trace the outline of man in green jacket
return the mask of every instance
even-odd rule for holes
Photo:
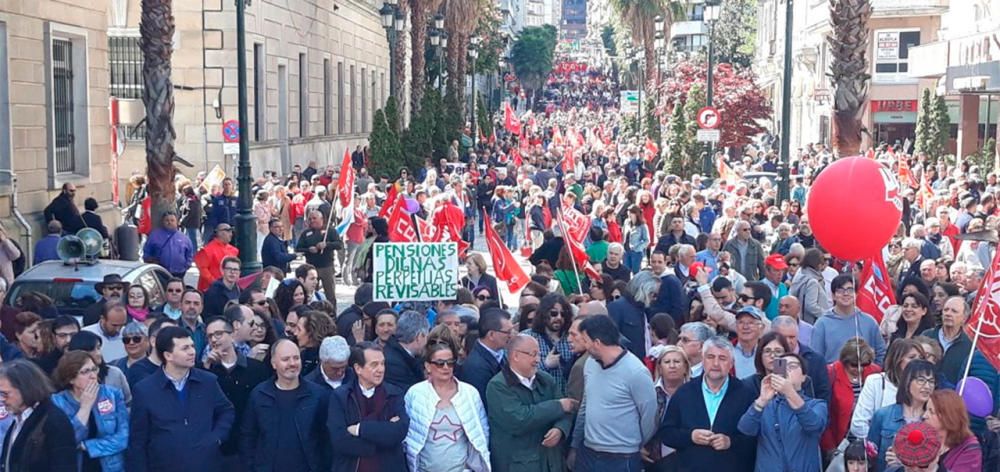
[[[536,339],[527,335],[517,335],[508,346],[508,362],[497,375],[490,380],[486,391],[489,418],[492,467],[493,472],[562,472],[565,468],[561,444],[571,433],[573,413],[578,406],[578,401],[567,398],[559,398],[556,382],[550,375],[537,369],[542,354]]]

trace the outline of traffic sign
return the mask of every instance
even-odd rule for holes
[[[625,114],[634,114],[638,113],[640,104],[639,101],[639,91],[633,90],[624,90],[620,92],[620,113]]]
[[[720,115],[717,109],[713,107],[705,107],[700,109],[697,115],[697,121],[701,129],[714,129],[718,127],[721,120]]]
[[[224,142],[223,145],[223,155],[239,155],[239,143]]]
[[[716,143],[720,141],[721,131],[716,129],[699,129],[696,133],[696,137],[697,141],[702,142],[707,142]]]
[[[225,143],[238,143],[240,138],[240,125],[238,120],[229,120],[224,123],[222,131],[223,137]]]

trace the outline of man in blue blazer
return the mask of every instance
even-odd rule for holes
[[[506,347],[512,337],[513,327],[510,314],[502,309],[494,307],[485,309],[479,319],[479,334],[480,338],[466,359],[459,374],[459,379],[464,382],[469,383],[477,389],[486,408],[488,408],[486,397],[486,389],[490,380],[501,370],[501,366],[505,363]]]
[[[681,386],[670,400],[659,433],[661,441],[666,445],[676,449],[679,472],[696,471],[716,471],[749,472],[753,470],[756,450],[755,439],[740,433],[737,428],[739,420],[755,399],[755,393],[741,382],[729,375],[734,366],[733,345],[725,337],[713,337],[704,342],[703,351],[704,374]]]
[[[163,368],[135,385],[131,415],[129,446],[127,453],[127,470],[135,472],[171,472],[181,470],[192,472],[212,472],[222,470],[221,444],[228,438],[234,422],[235,409],[221,389],[214,374],[200,369],[193,369],[196,361],[196,351],[190,334],[185,328],[165,327],[157,333],[155,349],[163,363]]]
[[[275,218],[270,220],[269,225],[269,233],[265,238],[262,244],[261,251],[261,260],[264,267],[272,266],[280,269],[286,273],[290,272],[290,262],[296,259],[297,255],[288,251],[289,242],[282,239],[284,231],[284,225],[280,219]]]

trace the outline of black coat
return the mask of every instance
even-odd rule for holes
[[[82,218],[87,228],[88,227],[97,230],[105,240],[109,239],[109,235],[107,227],[105,226],[101,217],[96,213],[92,211],[86,211],[82,214]]]
[[[44,210],[43,214],[46,222],[54,220],[58,220],[62,225],[64,233],[75,234],[81,229],[85,227],[84,221],[76,204],[64,193],[60,193]]]
[[[682,233],[679,238],[675,237],[672,232],[668,232],[659,238],[656,243],[654,250],[659,250],[668,255],[671,247],[677,244],[688,244],[692,246],[697,246],[696,240],[686,233]]]
[[[413,385],[424,380],[424,368],[421,359],[415,357],[410,354],[403,348],[395,337],[391,337],[384,349],[385,363],[385,383],[393,385],[402,390],[406,391]]]
[[[303,376],[302,379],[313,383],[331,392],[334,390],[326,381],[322,373],[322,367],[319,366],[309,373]],[[349,366],[345,372],[345,376],[341,385],[355,382],[356,376],[352,367]]]
[[[299,448],[295,450],[278,450],[279,441],[279,412],[276,399],[277,389],[275,382],[269,380],[258,385],[250,395],[241,430],[240,451],[246,470],[256,472],[272,472],[273,459],[284,454],[294,454],[302,456],[311,469],[302,472],[317,472],[329,470],[329,463],[324,446],[327,442],[328,435],[325,428],[329,397],[329,391],[311,382],[301,382],[298,391],[298,396],[294,419]],[[290,438],[282,438],[286,445]]]
[[[235,425],[241,424],[252,390],[258,385],[270,378],[272,374],[270,367],[258,360],[246,357],[237,353],[237,363],[230,371],[220,364],[214,364],[209,371],[217,376],[219,385],[223,392],[233,405],[235,410]],[[234,427],[222,446],[222,450],[225,455],[231,455],[238,452],[239,440],[238,428]]]
[[[46,399],[37,405],[27,419],[12,446],[10,444],[10,434],[13,424],[4,436],[2,455],[0,455],[0,472],[77,472],[77,452],[75,434],[68,417],[58,408],[54,407],[50,400]],[[9,462],[9,467],[4,466]]]
[[[352,330],[353,325],[364,318],[364,314],[360,306],[353,304],[338,315],[336,321],[338,334],[344,337],[349,346],[354,346],[360,341],[365,340],[355,340]]]
[[[476,342],[474,347],[465,360],[460,371],[458,376],[460,380],[474,386],[480,394],[484,407],[488,408],[486,396],[486,390],[489,382],[496,374],[500,372],[502,366],[496,359],[480,342]]]
[[[754,470],[756,451],[756,438],[744,435],[738,431],[737,426],[740,419],[755,400],[754,392],[742,382],[733,377],[729,379],[727,390],[718,409],[714,422],[710,423],[702,391],[704,378],[700,376],[681,386],[670,400],[658,436],[664,444],[677,450],[678,471],[715,471],[748,472]],[[693,429],[706,429],[727,435],[731,442],[730,449],[718,452],[709,446],[700,446],[693,443],[691,437]]]
[[[376,390],[383,389],[386,397],[383,409],[376,420],[362,420],[358,398],[361,394],[357,381],[352,381],[333,391],[330,400],[326,426],[330,434],[332,472],[352,472],[357,470],[359,457],[376,457],[379,462],[379,470],[387,472],[407,471],[407,464],[403,444],[408,431],[409,419],[406,413],[403,391],[390,384],[381,384]],[[347,426],[360,424],[357,437],[347,433]],[[396,416],[398,421],[391,421]]]
[[[533,252],[529,259],[532,265],[537,266],[543,261],[548,263],[553,268],[555,268],[558,257],[565,243],[564,239],[561,237],[554,237],[551,239],[543,242],[541,246]]]
[[[461,286],[473,292],[478,288],[485,287],[489,289],[493,295],[499,300],[500,297],[498,291],[497,279],[492,275],[484,273],[480,277],[478,284],[473,284],[468,276],[463,276],[460,282]]]
[[[640,359],[644,359],[646,355],[645,344],[645,339],[649,316],[647,315],[646,310],[642,305],[632,299],[631,294],[624,294],[622,298],[611,302],[607,305],[608,313],[617,326],[620,332],[628,341],[627,349]]]

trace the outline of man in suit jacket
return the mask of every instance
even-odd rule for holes
[[[429,322],[423,314],[412,311],[404,311],[398,319],[396,333],[387,343],[384,350],[385,362],[385,383],[398,387],[405,392],[413,385],[424,380],[423,354],[426,346],[429,329]]]
[[[0,394],[4,395],[3,403],[9,415],[14,415],[14,422],[4,435],[2,454],[0,458],[0,472],[75,472],[77,468],[77,444],[74,431],[67,416],[50,402],[51,389],[44,373],[32,362],[25,360],[13,360],[0,364]]]
[[[660,439],[664,444],[677,450],[677,463],[679,472],[712,470],[741,471],[753,471],[756,448],[754,439],[739,432],[737,426],[740,419],[755,399],[755,393],[741,382],[729,375],[734,365],[733,345],[725,337],[713,337],[704,342],[703,353],[704,374],[683,385],[670,400],[659,433]]]
[[[285,230],[283,222],[279,219],[275,218],[270,220],[269,225],[269,233],[264,239],[261,250],[261,259],[264,267],[272,266],[280,269],[286,273],[290,272],[290,262],[296,259],[297,255],[288,251],[289,242],[282,239]]]
[[[135,385],[131,415],[127,470],[138,472],[165,472],[179,470],[208,472],[222,470],[222,445],[229,437],[235,418],[235,409],[220,387],[215,374],[195,368],[196,352],[193,339],[186,329],[178,327],[166,327],[157,332],[155,349],[163,363],[163,368]]]
[[[506,347],[512,337],[513,327],[510,314],[502,309],[493,307],[487,309],[481,314],[479,322],[479,340],[466,359],[459,374],[459,379],[474,386],[479,393],[484,405],[488,408],[486,396],[486,391],[489,381],[499,372],[506,361]]]

